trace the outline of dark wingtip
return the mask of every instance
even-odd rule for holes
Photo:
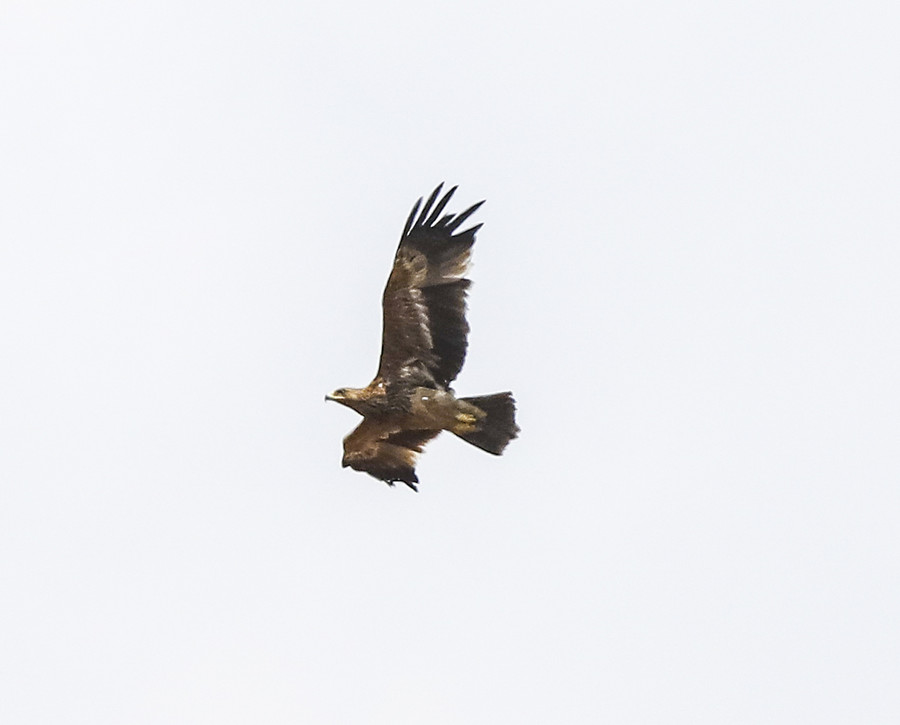
[[[441,199],[427,219],[424,223],[425,226],[432,226],[436,220],[443,211],[457,189],[459,186],[453,186]],[[442,183],[438,188],[442,188],[443,182]]]
[[[425,224],[425,221],[429,214],[432,206],[438,197],[443,187],[443,181],[433,191],[424,205],[415,226],[421,226]]]
[[[388,485],[392,487],[397,483],[403,483],[418,492],[416,485],[419,481],[418,477],[414,469],[395,468],[391,470],[373,471],[368,471],[371,475],[381,480]]]
[[[414,471],[407,477],[392,477],[383,479],[386,484],[391,487],[394,487],[395,483],[402,482],[414,491],[419,492],[416,484],[420,481]]]
[[[414,205],[405,224],[401,239],[406,237],[412,229],[416,215],[423,201],[421,196]]]
[[[441,182],[433,191],[426,200],[421,196],[413,207],[407,220],[401,238],[401,242],[416,228],[439,227],[453,233],[484,204],[485,200],[480,201],[458,215],[448,214],[440,216],[458,188],[458,184],[452,187],[438,200],[445,182]],[[479,225],[465,232],[467,234],[478,230],[483,225]]]
[[[486,200],[482,200],[460,214],[454,219],[448,223],[447,227],[451,232],[456,230],[460,226],[484,204]]]

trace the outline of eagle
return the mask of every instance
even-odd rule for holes
[[[362,422],[344,438],[342,465],[369,474],[391,486],[400,481],[417,492],[416,460],[426,444],[444,430],[489,453],[499,456],[519,431],[515,420],[516,404],[511,391],[458,399],[450,386],[462,369],[467,349],[466,297],[471,281],[465,277],[479,225],[457,231],[485,203],[480,201],[459,214],[442,214],[457,188],[450,188],[441,198],[442,182],[423,203],[423,197],[415,203],[404,227],[382,299],[383,323],[380,362],[375,378],[364,388],[339,388],[324,399],[341,403],[363,416]]]

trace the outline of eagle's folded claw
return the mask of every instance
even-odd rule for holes
[[[471,414],[460,412],[455,415],[456,424],[452,428],[453,433],[458,435],[462,434],[471,433],[478,429],[478,421],[477,417]]]

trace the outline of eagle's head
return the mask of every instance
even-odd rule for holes
[[[360,407],[364,406],[367,400],[366,389],[346,388],[339,388],[329,395],[325,395],[325,400],[338,402],[359,412]]]

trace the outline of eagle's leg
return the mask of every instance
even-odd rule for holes
[[[458,412],[455,416],[454,424],[451,429],[454,434],[463,434],[473,432],[478,429],[478,418],[472,414],[464,412]]]
[[[427,430],[432,429],[441,429],[448,430],[458,435],[462,435],[478,431],[482,420],[486,414],[476,406],[462,400],[456,399],[450,391],[420,387],[416,389],[412,400],[410,421],[406,424],[406,428]]]

